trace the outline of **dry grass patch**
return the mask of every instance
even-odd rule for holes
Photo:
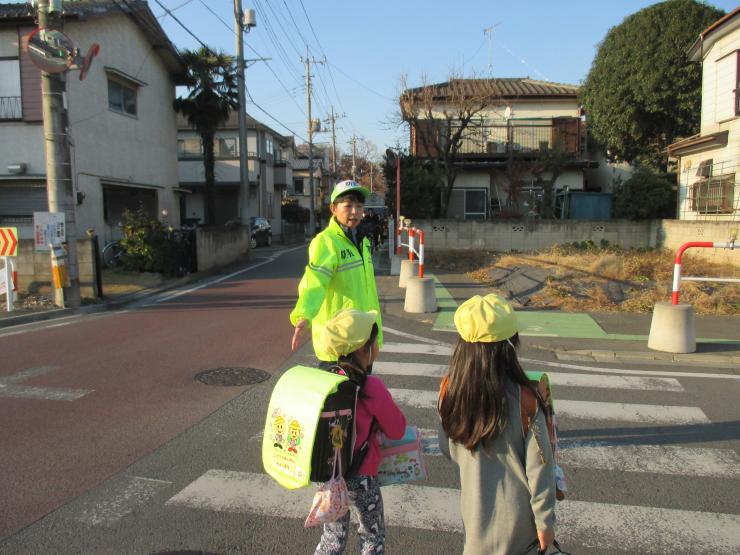
[[[493,269],[531,267],[545,268],[549,272],[541,290],[530,297],[526,306],[574,311],[604,311],[651,312],[656,302],[670,300],[673,274],[674,252],[653,250],[627,250],[611,247],[599,248],[589,242],[575,245],[558,246],[546,250],[522,253],[498,253],[484,252],[466,256],[465,251],[452,251],[438,256],[442,265],[448,269],[456,265],[477,282],[493,286],[490,274]],[[681,301],[692,304],[697,315],[740,315],[740,285],[729,283],[695,282],[681,282]],[[683,275],[714,277],[740,277],[740,268],[713,263],[688,255],[682,262]]]

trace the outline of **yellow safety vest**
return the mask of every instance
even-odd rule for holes
[[[299,298],[289,318],[294,327],[302,318],[310,321],[315,355],[321,360],[330,361],[334,358],[320,349],[317,338],[325,322],[334,316],[340,309],[353,308],[364,311],[374,310],[378,312],[377,322],[379,330],[378,342],[381,347],[383,338],[380,310],[369,240],[365,237],[361,242],[362,254],[347,236],[333,216],[328,226],[311,241],[309,248],[309,261],[298,287]]]

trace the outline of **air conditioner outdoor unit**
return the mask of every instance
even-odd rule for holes
[[[12,163],[7,165],[7,170],[9,174],[25,174],[27,167],[27,163]]]

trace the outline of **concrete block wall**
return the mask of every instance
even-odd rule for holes
[[[740,222],[703,222],[676,220],[654,220],[638,221],[618,220],[596,221],[555,220],[467,221],[439,220],[415,220],[412,225],[425,231],[425,249],[454,249],[469,250],[480,249],[500,251],[522,251],[548,248],[556,245],[575,242],[591,241],[598,246],[604,240],[613,245],[625,248],[663,248],[673,251],[687,241],[700,241],[727,242],[732,234],[740,232]],[[729,263],[740,267],[740,240],[737,249],[690,249],[688,256],[695,256],[718,262]]]
[[[546,248],[559,244],[592,240],[598,246],[604,239],[612,245],[617,245],[627,248],[636,248],[649,246],[650,222],[604,221],[545,220],[535,221],[518,220],[506,221],[466,221],[432,220],[430,221],[415,221],[413,225],[424,230],[426,248],[455,249],[485,249],[501,251],[516,250],[520,251]]]
[[[694,241],[729,242],[732,235],[737,236],[736,243],[737,247],[732,249],[689,248],[683,258],[694,257],[717,263],[730,264],[740,268],[740,222],[710,222],[679,220],[658,220],[655,226],[655,232],[656,242],[664,248],[675,251],[684,243]]]
[[[18,249],[18,256],[13,260],[18,274],[18,287],[20,293],[43,294],[50,294],[52,277],[51,268],[51,259],[49,251],[35,251],[35,242],[30,239],[20,239]],[[92,239],[86,238],[77,240],[78,271],[80,280],[81,296],[86,297],[97,297],[97,290],[94,275],[94,254]]]
[[[249,237],[246,229],[222,230],[209,230],[198,227],[196,236],[197,246],[197,268],[199,272],[227,265],[247,258],[249,253]]]

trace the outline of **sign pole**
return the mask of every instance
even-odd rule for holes
[[[4,265],[3,273],[4,275],[4,284],[6,296],[6,308],[7,312],[12,312],[14,307],[13,304],[13,287],[12,272],[10,258],[11,257],[5,256],[3,257]]]

